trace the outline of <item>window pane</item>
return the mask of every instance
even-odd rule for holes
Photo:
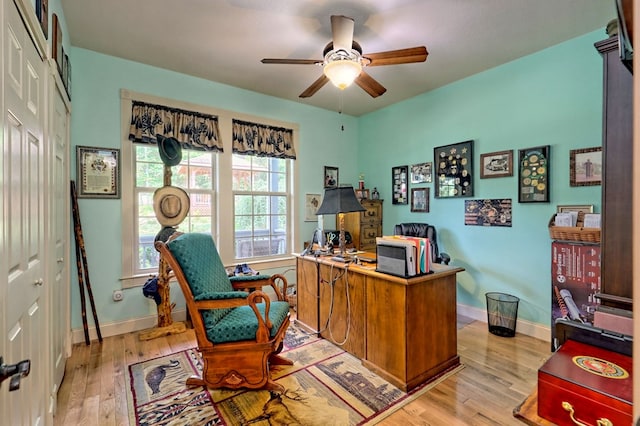
[[[191,217],[198,216],[205,216],[210,217],[212,213],[211,209],[212,203],[212,197],[210,193],[191,193],[190,198],[190,210],[189,214]]]
[[[157,268],[159,256],[154,246],[154,240],[161,227],[158,223],[156,218],[154,216],[150,217],[139,217],[138,222],[138,249],[139,259],[138,266],[140,269]]]
[[[254,216],[253,224],[254,226],[254,235],[263,234],[268,231],[268,216]],[[264,232],[259,232],[259,231],[263,231]]]
[[[275,232],[278,233],[285,233],[287,228],[286,226],[287,222],[286,219],[286,215],[277,215],[279,216],[275,216],[276,223],[275,228]]]
[[[273,191],[285,193],[287,189],[287,182],[286,175],[284,174],[279,173],[274,175],[275,179],[273,179]]]
[[[252,212],[252,195],[236,195],[234,198],[234,210],[236,215],[250,215]]]
[[[269,163],[271,159],[268,157],[263,157],[249,156],[252,160],[253,168],[254,170],[258,169],[259,170],[268,170],[269,166]]]
[[[211,167],[206,168],[206,167],[191,166],[189,169],[190,174],[190,178],[189,187],[195,189],[210,189],[212,186],[212,171]]]
[[[235,223],[235,231],[236,237],[242,236],[242,231],[246,231],[246,233],[251,233],[252,229],[251,222],[251,216],[236,216],[234,221]]]
[[[193,217],[189,219],[189,227],[188,232],[205,233],[210,234],[212,233],[211,224],[211,217]],[[186,230],[182,230],[182,232],[187,232]],[[178,229],[182,228],[182,224]]]
[[[274,214],[278,214],[285,215],[287,212],[287,198],[283,196],[275,196],[277,197],[272,197],[274,202],[274,206],[272,208],[272,213]]]
[[[252,191],[268,191],[269,187],[268,182],[269,173],[263,172],[254,172],[253,175],[253,182]]]
[[[268,203],[268,201],[269,197],[265,196],[255,196],[254,198],[253,211],[254,214],[265,214],[269,213],[270,209]]]

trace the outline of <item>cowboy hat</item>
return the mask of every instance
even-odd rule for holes
[[[165,227],[175,226],[181,223],[189,212],[190,202],[188,194],[181,188],[168,185],[156,189],[153,196],[153,208],[159,223]]]
[[[160,134],[156,134],[157,143],[159,151],[160,156],[164,164],[168,166],[175,166],[179,164],[182,158],[182,153],[181,146],[179,142],[176,138],[172,137],[166,137]]]

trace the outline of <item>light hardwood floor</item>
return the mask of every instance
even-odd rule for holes
[[[458,317],[458,349],[464,369],[441,383],[380,423],[384,425],[447,425],[525,425],[513,417],[512,412],[536,387],[538,369],[550,355],[550,343],[520,334],[513,338],[498,337],[488,332],[486,323]],[[193,329],[184,333],[141,342],[136,333],[105,338],[101,345],[96,341],[87,347],[84,343],[74,345],[71,358],[67,362],[65,377],[58,394],[58,406],[54,424],[59,426],[76,424],[89,425],[129,425],[126,400],[125,375],[129,364],[197,346]]]

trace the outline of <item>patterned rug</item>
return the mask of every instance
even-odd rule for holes
[[[451,370],[407,393],[402,391],[371,372],[361,365],[361,361],[326,340],[307,335],[292,323],[285,336],[285,346],[281,355],[294,361],[293,366],[273,366],[271,376],[287,390],[282,394],[266,391],[252,391],[208,390],[203,387],[189,388],[185,387],[185,379],[202,369],[201,359],[197,350],[193,349],[130,365],[128,369],[128,401],[131,425],[305,425],[355,425],[374,424],[427,391],[450,375],[456,373],[462,366]]]

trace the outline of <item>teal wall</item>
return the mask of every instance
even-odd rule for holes
[[[300,145],[296,151],[300,172],[297,182],[300,229],[299,251],[304,240],[308,240],[316,226],[316,222],[304,222],[304,193],[322,193],[324,165],[339,166],[341,183],[357,183],[357,169],[352,166],[357,155],[357,120],[353,117],[212,82],[78,48],[73,48],[72,111],[71,138],[73,145],[121,148],[120,89],[127,89],[132,91],[256,116],[299,124]],[[156,314],[156,307],[152,300],[143,297],[141,288],[127,289],[123,302],[112,301],[112,291],[121,288],[121,200],[97,199],[80,199],[79,204],[93,293],[95,297],[100,323],[105,324]],[[72,328],[81,328],[80,303],[75,266],[72,271]],[[180,309],[185,305],[179,288],[174,287],[171,294]],[[72,179],[75,179],[75,148],[71,149]],[[226,151],[231,149],[231,140],[224,141]],[[295,273],[286,275],[295,282]]]
[[[356,183],[359,172],[364,172],[368,189],[377,186],[384,200],[384,234],[390,234],[395,223],[406,221],[425,221],[438,226],[440,248],[451,255],[453,264],[463,266],[467,271],[459,275],[458,302],[484,309],[484,292],[505,291],[521,297],[519,318],[548,326],[550,315],[550,242],[547,224],[557,204],[594,204],[599,212],[600,187],[569,187],[569,150],[601,145],[602,62],[592,44],[604,36],[598,31],[537,53],[365,116],[356,118],[207,81],[74,47],[69,54],[73,65],[71,138],[72,144],[120,148],[120,89],[124,89],[272,119],[298,123],[300,127],[298,198],[301,245],[317,224],[304,221],[304,193],[322,193],[323,165],[339,166],[341,183]],[[474,164],[479,164],[480,153],[516,149],[551,144],[551,203],[517,204],[516,177],[480,180],[476,170],[474,198],[513,198],[513,228],[468,227],[464,225],[464,199],[433,199],[433,184],[427,184],[431,189],[431,208],[429,213],[411,213],[408,206],[391,205],[391,167],[433,160],[433,147],[474,139]],[[142,296],[140,288],[126,290],[123,302],[112,302],[112,290],[120,289],[121,267],[121,200],[81,199],[79,203],[93,290],[101,325],[155,314],[155,304]],[[72,329],[82,327],[75,271],[72,271]],[[179,307],[183,306],[179,289],[172,290]],[[75,165],[75,147],[70,162]]]
[[[452,256],[452,264],[464,267],[466,271],[458,275],[458,302],[478,308],[485,309],[484,293],[491,291],[506,292],[520,297],[519,318],[544,325],[550,325],[551,289],[551,265],[548,223],[558,204],[593,204],[599,212],[601,186],[569,187],[569,153],[571,149],[601,146],[602,100],[602,60],[592,44],[604,37],[604,32],[597,31],[468,78],[360,118],[359,165],[367,177],[367,187],[376,186],[385,200],[384,215],[384,234],[391,234],[395,223],[415,221],[431,223],[437,227],[440,249]],[[507,228],[464,226],[464,198],[434,198],[434,183],[416,185],[431,188],[430,213],[411,213],[409,205],[391,205],[391,167],[433,161],[433,148],[474,139],[474,196],[466,199],[512,198],[513,207],[513,225]],[[518,203],[517,180],[517,150],[550,144],[550,203]],[[514,177],[480,179],[480,154],[514,149]]]

